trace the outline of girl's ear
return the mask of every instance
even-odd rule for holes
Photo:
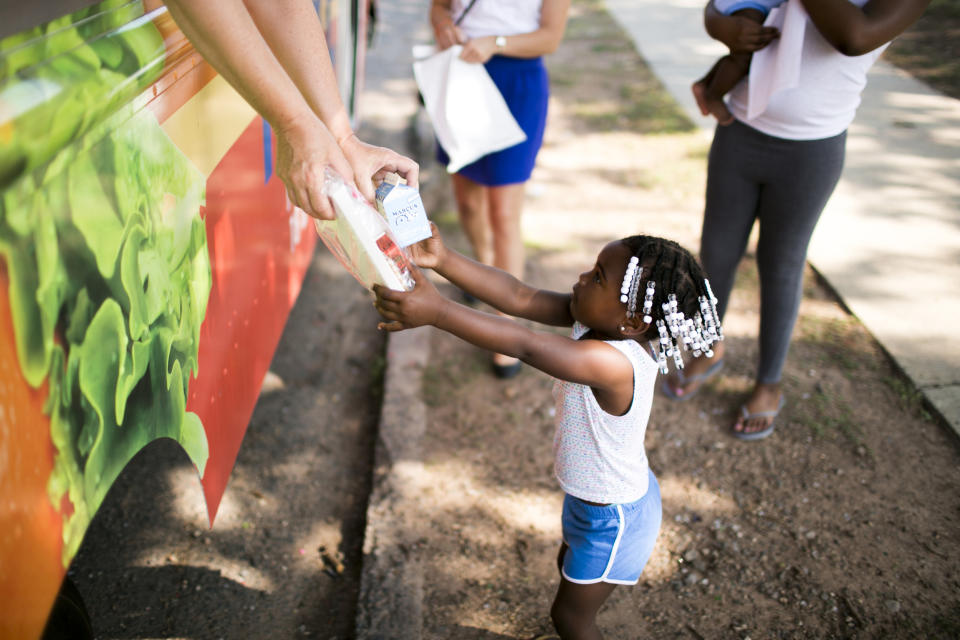
[[[652,324],[643,322],[641,315],[637,314],[631,317],[624,317],[619,326],[620,334],[625,338],[637,338],[647,333]]]

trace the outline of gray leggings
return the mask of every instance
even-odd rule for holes
[[[780,380],[802,294],[803,271],[808,245],[815,226],[840,177],[844,160],[846,132],[827,139],[798,141],[771,137],[735,120],[730,126],[717,126],[709,156],[705,211],[701,237],[701,260],[719,302],[718,310],[722,319],[726,310],[737,267],[744,253],[754,221],[759,220],[759,237],[756,257],[760,280],[760,307],[759,360],[756,378],[757,383],[776,383]]]

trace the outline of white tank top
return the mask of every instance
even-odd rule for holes
[[[626,355],[634,368],[634,393],[630,409],[622,416],[611,415],[600,407],[590,386],[559,380],[555,382],[553,392],[556,404],[556,428],[554,442],[554,457],[555,475],[564,492],[583,500],[602,503],[630,503],[642,498],[648,490],[648,462],[644,446],[644,438],[651,409],[658,366],[649,353],[635,340],[605,341]],[[572,337],[577,340],[589,330],[577,322],[573,329]]]
[[[747,119],[748,93],[748,79],[743,79],[728,95],[728,106],[738,120],[768,135],[793,140],[815,140],[835,136],[846,130],[852,122],[861,101],[861,94],[867,82],[867,72],[880,56],[887,45],[860,56],[845,56],[835,49],[820,33],[812,22],[808,22],[804,34],[798,83],[795,88],[781,90],[772,95],[765,111],[752,120]],[[868,0],[852,0],[853,4],[861,6]]]
[[[533,32],[540,28],[540,20],[542,0],[477,0],[459,25],[469,39],[487,36],[508,36]],[[458,19],[470,0],[451,0],[451,15],[454,20]]]

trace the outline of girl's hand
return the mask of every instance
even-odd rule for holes
[[[375,308],[386,321],[378,323],[378,329],[390,331],[398,331],[419,326],[436,324],[442,316],[446,305],[451,303],[440,295],[434,286],[419,269],[413,268],[412,274],[416,287],[411,291],[396,291],[377,284],[373,289],[376,295]]]
[[[432,236],[408,247],[408,251],[415,264],[420,267],[434,269],[441,263],[445,249],[437,225],[431,221]]]
[[[485,63],[496,53],[497,49],[495,42],[495,36],[486,36],[469,40],[463,45],[463,49],[459,57],[466,62],[475,63]]]
[[[765,26],[748,18],[737,16],[729,16],[730,20],[729,39],[725,41],[731,51],[737,53],[758,51],[771,43],[775,39],[780,35],[778,28]]]

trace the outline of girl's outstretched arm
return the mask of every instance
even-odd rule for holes
[[[415,289],[409,292],[395,291],[375,284],[376,308],[385,321],[379,324],[380,329],[396,331],[423,325],[433,325],[481,348],[515,357],[554,377],[591,386],[598,390],[598,401],[603,393],[609,393],[629,402],[633,387],[633,370],[630,361],[622,352],[599,340],[576,340],[554,333],[535,331],[511,319],[477,310],[444,298],[422,272],[414,269]]]
[[[409,250],[414,261],[418,266],[432,269],[460,288],[486,303],[507,314],[554,326],[572,326],[573,320],[569,309],[570,295],[535,288],[519,280],[510,274],[494,267],[480,263],[446,247],[443,243],[436,225],[431,222],[432,237],[411,246]]]
[[[803,4],[814,24],[827,41],[831,43],[839,52],[851,56],[862,55],[871,51],[895,38],[920,17],[931,0],[871,0],[862,7],[858,7],[847,0],[803,0]]]

